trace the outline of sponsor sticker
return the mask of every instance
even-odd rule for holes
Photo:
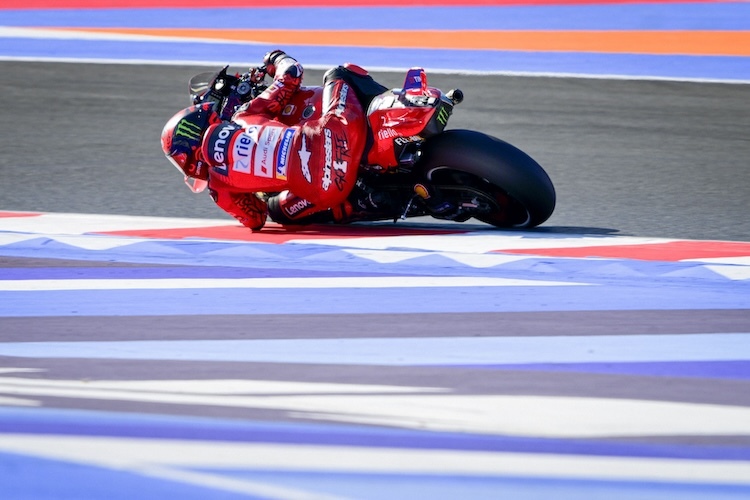
[[[246,174],[252,174],[251,163],[252,152],[254,147],[257,143],[260,126],[249,126],[234,140],[232,151],[232,160],[233,158],[232,170],[238,172]]]
[[[228,162],[228,144],[233,134],[238,128],[230,124],[224,124],[213,131],[209,143],[209,151],[210,161],[213,165],[213,169],[217,172],[223,175],[227,175],[228,171],[227,160]]]
[[[288,129],[283,133],[276,162],[276,169],[275,174],[276,178],[286,180],[287,178],[287,165],[292,141],[295,131],[294,129]]]
[[[202,131],[201,127],[197,124],[193,123],[186,119],[182,119],[177,125],[175,131],[175,137],[183,137],[189,140],[194,141],[199,141],[201,137]]]
[[[266,126],[263,129],[258,140],[253,159],[253,174],[259,177],[273,178],[275,168],[274,161],[274,153],[284,128],[278,127]]]
[[[398,136],[398,132],[397,132],[392,128],[388,127],[382,129],[378,131],[378,138],[381,140],[385,140],[389,138],[397,137]]]
[[[250,174],[250,159],[254,143],[250,135],[243,133],[236,138],[233,145],[233,157],[234,161],[232,169],[234,171]]]
[[[261,128],[261,126],[257,125],[250,125],[245,128],[245,133],[250,136],[253,140],[254,144],[258,142],[259,135]]]
[[[315,110],[315,106],[311,105],[309,105],[303,110],[302,117],[303,119],[307,119],[311,117],[314,114]]]
[[[288,216],[292,217],[298,214],[302,211],[308,208],[314,206],[310,202],[304,199],[299,199],[289,206],[283,207],[284,210]]]

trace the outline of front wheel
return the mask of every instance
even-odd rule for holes
[[[554,187],[548,175],[540,165],[526,153],[511,144],[480,132],[468,130],[448,130],[427,140],[424,145],[420,166],[425,177],[432,183],[438,186],[446,198],[456,199],[465,206],[467,199],[474,200],[468,205],[474,204],[472,216],[482,221],[498,227],[530,228],[541,224],[551,216],[556,204],[556,195]]]

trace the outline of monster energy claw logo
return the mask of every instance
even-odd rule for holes
[[[449,117],[450,116],[450,112],[446,107],[442,107],[438,109],[437,120],[441,125],[446,125]]]
[[[189,140],[199,140],[201,136],[201,127],[198,125],[187,120],[183,119],[178,124],[175,131],[175,136],[179,136],[187,138]]]

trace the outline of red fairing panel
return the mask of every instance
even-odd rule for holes
[[[368,154],[367,161],[368,165],[378,165],[386,169],[397,165],[398,161],[395,155],[394,140],[399,137],[408,137],[417,136],[422,133],[435,112],[435,106],[411,106],[399,99],[400,94],[392,93],[379,96],[371,103],[368,119],[373,133],[374,142]],[[439,100],[439,93],[437,97],[428,95],[427,98],[433,97]]]

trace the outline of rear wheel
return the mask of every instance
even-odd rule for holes
[[[537,226],[547,220],[554,210],[556,199],[554,187],[549,177],[542,167],[526,153],[506,142],[479,132],[466,130],[449,130],[429,139],[425,143],[420,165],[426,178],[440,189],[444,196],[456,201],[477,219],[495,226],[525,228]]]
[[[431,170],[431,182],[440,192],[443,198],[450,201],[459,208],[459,218],[449,217],[455,220],[464,221],[474,217],[486,223],[501,227],[528,227],[531,223],[531,216],[525,206],[507,194],[504,190],[473,174],[447,168],[440,168]]]

